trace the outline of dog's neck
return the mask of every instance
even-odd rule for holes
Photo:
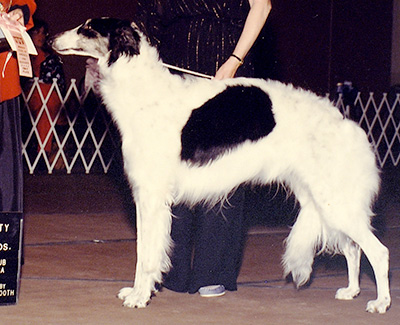
[[[182,78],[172,75],[166,67],[165,68],[162,61],[159,57],[157,50],[148,43],[146,39],[142,37],[139,55],[131,56],[123,56],[109,66],[106,57],[99,60],[100,71],[103,81],[109,87],[119,87],[119,85],[124,85],[123,89],[127,89],[127,85],[131,85],[129,87],[135,95],[140,97],[142,92],[145,92],[146,88],[153,91],[152,97],[157,96],[157,89],[164,88],[166,84],[173,84],[174,87],[180,87],[178,86],[184,82]]]
[[[152,110],[157,107],[156,109],[168,111],[168,115],[177,114],[176,120],[185,117],[190,113],[193,108],[198,107],[203,104],[206,99],[221,91],[226,87],[225,83],[192,76],[182,77],[171,73],[163,64],[155,47],[153,47],[142,37],[139,55],[129,56],[123,56],[109,66],[106,58],[99,63],[102,80],[100,86],[104,102],[114,114],[119,114],[119,111],[128,109],[133,113],[148,109]],[[132,98],[127,107],[127,98]],[[175,103],[178,97],[180,104]],[[188,105],[182,104],[187,101]]]

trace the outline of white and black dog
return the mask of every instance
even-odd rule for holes
[[[380,180],[374,154],[363,130],[353,122],[345,119],[329,101],[312,93],[273,81],[239,78],[220,81],[172,75],[160,60],[158,54],[135,24],[115,19],[103,18],[90,20],[74,29],[57,35],[53,41],[53,48],[61,54],[73,54],[98,58],[101,75],[101,94],[121,133],[125,171],[130,182],[137,209],[137,261],[134,287],[120,290],[119,296],[128,307],[146,307],[157,284],[162,280],[162,272],[168,272],[170,266],[169,253],[173,244],[170,237],[171,219],[171,205],[182,201],[191,205],[200,202],[211,205],[226,199],[231,192],[242,183],[256,184],[283,183],[292,190],[300,204],[301,210],[287,240],[283,263],[285,276],[291,273],[294,282],[299,286],[305,284],[310,276],[315,255],[322,252],[341,253],[347,258],[349,279],[347,287],[336,291],[336,299],[351,299],[360,293],[359,276],[361,250],[365,253],[374,270],[377,284],[377,299],[367,303],[367,311],[385,313],[391,302],[388,277],[389,253],[371,231],[370,220],[372,215],[371,206],[378,192]]]

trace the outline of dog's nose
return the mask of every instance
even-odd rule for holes
[[[49,38],[48,42],[48,46],[50,46],[53,50],[57,51],[57,45],[56,47],[57,40],[57,36],[59,35],[56,35],[54,36],[50,38]]]

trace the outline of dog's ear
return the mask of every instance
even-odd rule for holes
[[[137,55],[141,52],[139,51],[140,45],[140,37],[133,27],[124,25],[124,26],[117,27],[114,31],[110,33],[109,40],[109,50],[111,51],[108,63],[109,67],[113,63],[117,61],[119,57],[123,55],[132,56]]]

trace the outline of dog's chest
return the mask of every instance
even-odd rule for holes
[[[275,125],[275,121],[272,111],[272,104],[268,95],[264,91],[257,87],[247,86],[231,86],[225,90],[209,100],[203,105],[193,111],[185,126],[183,127],[181,135],[181,159],[185,161],[189,161],[193,163],[204,164],[218,157],[228,150],[235,147],[248,140],[252,141],[256,141],[268,135],[273,129]]]

